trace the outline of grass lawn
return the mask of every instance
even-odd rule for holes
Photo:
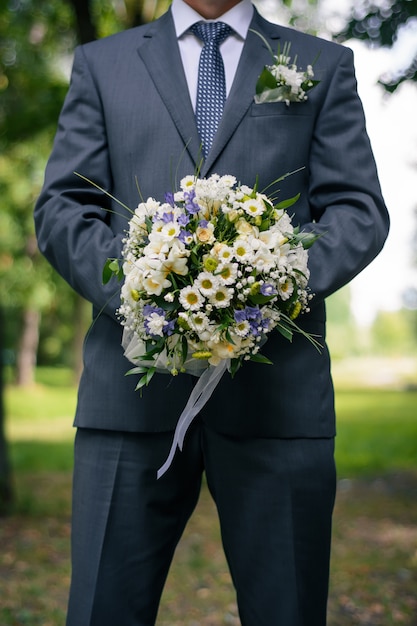
[[[331,585],[329,605],[329,626],[417,626],[417,448],[416,391],[375,388],[357,385],[352,389],[341,379],[336,381],[338,422],[337,455],[339,487],[335,511]],[[77,396],[66,371],[38,372],[38,385],[27,391],[7,387],[7,431],[10,442],[17,502],[16,510],[11,516],[0,520],[0,626],[63,626],[69,580],[70,494],[73,430],[71,425]],[[157,626],[218,626],[239,624],[233,589],[221,547],[215,508],[204,486],[200,501],[177,551],[164,594]]]

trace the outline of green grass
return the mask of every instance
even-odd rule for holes
[[[369,475],[399,470],[417,470],[417,391],[386,391],[378,389],[357,390],[339,390],[336,395],[337,424],[336,455],[339,477]]]
[[[337,437],[336,442],[336,456],[339,477],[366,476],[399,470],[413,470],[417,468],[417,391],[373,388],[348,389],[345,382],[338,384],[336,380]],[[45,370],[40,368],[37,374],[38,383],[32,388],[25,390],[9,385],[6,390],[6,432],[11,445],[13,465],[16,470],[63,470],[70,469],[72,464],[72,443],[74,435],[72,424],[76,403],[76,388],[71,383],[70,372],[59,368]]]
[[[365,388],[363,384],[352,388],[351,380],[336,380],[338,424],[336,454],[340,481],[334,517],[334,533],[328,626],[353,626],[364,624],[375,626],[415,626],[417,571],[417,424],[416,418],[417,392],[409,390]],[[0,609],[0,626],[60,626],[64,623],[69,581],[69,569],[72,448],[74,432],[72,425],[77,392],[66,370],[38,370],[36,385],[27,391],[7,386],[7,433],[10,443],[17,503],[12,515],[3,519],[0,528],[0,576],[3,594]],[[239,626],[233,588],[222,549],[215,507],[204,483],[200,501],[179,545],[164,593],[157,626]]]

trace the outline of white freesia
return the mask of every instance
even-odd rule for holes
[[[162,291],[166,289],[170,288],[172,283],[167,279],[164,272],[156,271],[148,271],[144,277],[143,282],[143,288],[148,296],[156,295],[157,296],[161,295]]]

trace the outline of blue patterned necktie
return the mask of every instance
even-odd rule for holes
[[[198,131],[202,142],[203,153],[206,157],[210,149],[222,115],[226,98],[226,87],[223,60],[218,45],[231,34],[232,30],[227,24],[220,22],[200,22],[193,25],[190,30],[197,37],[203,41],[204,45],[201,52],[199,64],[196,109],[195,113]]]

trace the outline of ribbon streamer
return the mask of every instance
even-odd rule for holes
[[[207,369],[203,373],[196,384],[178,421],[174,435],[174,437],[169,454],[165,462],[157,472],[157,479],[159,479],[169,468],[173,460],[177,447],[182,450],[185,435],[195,416],[200,412],[211,396],[227,368],[230,363],[230,359],[225,359],[216,366],[211,366]]]

